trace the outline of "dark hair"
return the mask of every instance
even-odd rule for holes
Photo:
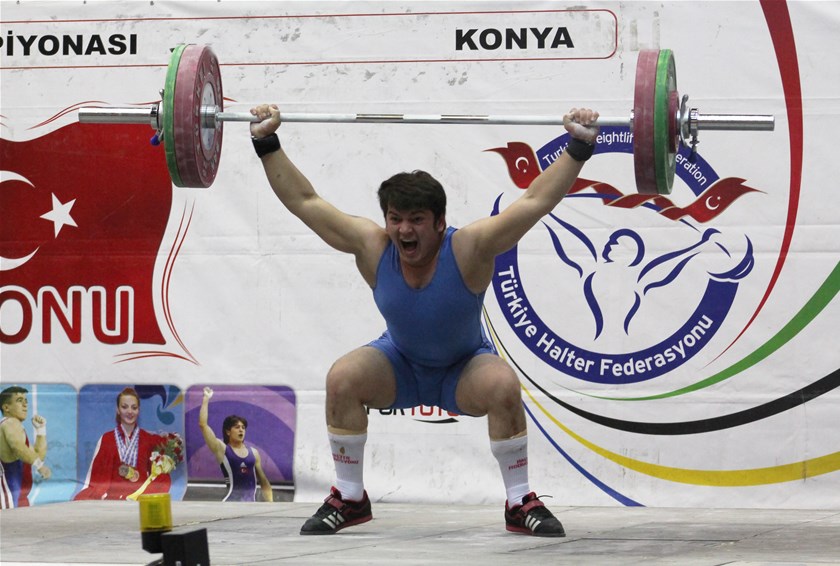
[[[410,173],[406,172],[396,174],[382,182],[378,190],[378,196],[383,215],[386,215],[389,207],[402,211],[423,210],[430,210],[433,214],[436,222],[446,211],[446,195],[441,183],[425,171],[417,170]]]
[[[229,444],[230,436],[230,431],[237,423],[241,422],[246,430],[248,426],[247,420],[243,417],[235,415],[229,415],[224,419],[223,424],[223,440],[225,444]]]
[[[11,401],[14,394],[22,393],[25,394],[29,391],[22,387],[18,386],[10,386],[3,390],[0,394],[0,411],[2,411],[2,406]]]
[[[116,399],[116,403],[117,411],[115,417],[116,424],[120,425],[119,407],[120,401],[121,396],[133,396],[137,401],[139,407],[140,403],[140,399],[139,395],[134,388],[126,387],[117,395]]]

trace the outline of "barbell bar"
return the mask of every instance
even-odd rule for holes
[[[563,126],[563,116],[551,115],[484,115],[462,114],[401,114],[280,112],[281,122],[314,123],[368,123],[445,124],[508,125],[542,125]],[[155,128],[159,127],[155,106],[138,108],[84,107],[78,111],[81,123],[148,124]],[[774,115],[697,114],[692,119],[698,130],[763,130],[772,131],[774,127]],[[216,106],[200,108],[205,126],[219,122],[257,122],[261,120],[247,112],[220,111]],[[596,122],[598,126],[632,127],[633,117],[610,117],[600,116]]]
[[[373,113],[310,113],[306,112],[294,113],[280,112],[281,122],[316,123],[394,123],[417,124],[476,124],[499,125],[564,125],[563,117],[554,115],[483,115],[461,114],[395,114]],[[86,107],[79,110],[80,122],[97,123],[151,124],[154,128],[159,124],[148,108],[106,108]],[[202,127],[215,127],[216,122],[258,122],[261,120],[248,112],[220,111],[218,107],[201,106]],[[597,120],[599,126],[630,126],[633,118],[609,117],[602,117]]]
[[[217,58],[208,46],[182,43],[173,49],[160,102],[145,108],[84,107],[78,110],[79,123],[147,124],[158,132],[155,137],[163,142],[169,172],[174,185],[184,187],[209,187],[215,179],[220,159],[224,122],[257,122],[257,118],[247,112],[224,112],[221,77]],[[700,114],[696,108],[689,108],[687,94],[680,98],[676,88],[676,73],[672,50],[640,50],[637,63],[633,108],[627,117],[599,117],[596,125],[626,127],[633,132],[634,165],[637,190],[645,194],[669,194],[672,189],[676,165],[676,154],[681,145],[695,147],[700,130],[772,131],[776,122],[773,115]],[[281,113],[281,122],[316,123],[458,124],[485,125],[563,125],[563,116],[538,115],[403,114],[399,113]]]

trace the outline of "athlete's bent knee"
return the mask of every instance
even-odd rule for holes
[[[343,399],[351,396],[358,391],[357,381],[357,374],[350,369],[350,365],[340,360],[335,362],[328,372],[326,379],[326,394],[328,398]]]
[[[492,392],[490,395],[495,405],[514,406],[521,402],[521,390],[520,383],[516,375],[511,371],[502,371],[497,374],[493,382]]]

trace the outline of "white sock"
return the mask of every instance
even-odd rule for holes
[[[346,435],[340,435],[328,432],[335,467],[337,481],[336,486],[345,501],[361,501],[364,496],[363,472],[364,448],[368,434]]]
[[[497,441],[491,440],[491,450],[499,464],[507,495],[508,503],[510,507],[522,504],[522,498],[530,492],[528,477],[527,434],[518,437]]]

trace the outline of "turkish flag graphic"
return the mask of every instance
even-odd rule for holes
[[[135,343],[165,344],[153,303],[153,271],[172,206],[172,188],[162,148],[149,146],[150,130],[134,125],[98,125],[73,123],[40,137],[25,142],[0,141],[0,307],[6,300],[34,306],[24,309],[20,328],[0,328],[1,343],[16,343],[28,340],[50,343],[57,334],[65,335],[76,344],[84,337],[107,344]],[[41,333],[30,332],[34,317],[40,317]]]
[[[508,168],[509,174],[514,183],[518,188],[527,189],[532,181],[541,173],[537,157],[532,148],[527,144],[523,142],[508,142],[507,146],[485,150],[497,153],[503,157]]]
[[[746,179],[731,177],[721,179],[715,183],[690,205],[682,208],[667,208],[661,211],[662,215],[673,220],[678,220],[685,216],[689,216],[699,222],[703,223],[708,222],[716,217],[724,211],[736,200],[749,192],[761,192],[744,184]]]

